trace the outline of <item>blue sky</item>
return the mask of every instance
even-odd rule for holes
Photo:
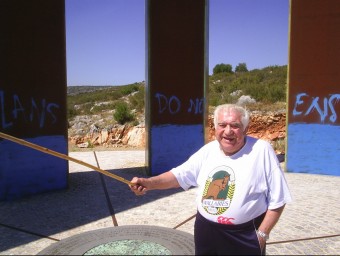
[[[145,81],[145,0],[66,0],[66,38],[67,60],[67,78],[68,86],[75,85],[122,85]],[[209,74],[210,76],[215,65],[220,63],[231,64],[234,68],[240,63],[246,63],[249,70],[274,65],[288,65],[288,35],[289,13],[289,0],[209,0]]]

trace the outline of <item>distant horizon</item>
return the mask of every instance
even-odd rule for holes
[[[101,87],[110,86],[124,86],[137,83],[142,83],[146,81],[144,80],[142,81],[136,82],[124,84],[115,85],[111,84],[102,84],[104,85],[100,84],[96,85],[86,84],[68,85],[67,86],[67,87],[76,86],[94,86],[98,87],[103,86]],[[268,65],[270,66],[266,66],[261,68],[257,68],[250,70],[247,71],[250,72],[256,70],[261,70],[269,67],[273,67],[278,66],[276,67],[288,66],[286,65]],[[209,74],[209,76],[211,76],[214,74]],[[228,63],[223,63],[226,64],[230,64]],[[222,63],[217,63],[220,64]]]

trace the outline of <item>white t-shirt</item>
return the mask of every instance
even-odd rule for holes
[[[268,142],[247,136],[246,143],[241,150],[231,156],[226,156],[221,150],[217,140],[211,142],[205,145],[195,153],[185,162],[171,171],[176,177],[181,187],[186,190],[193,186],[198,186],[196,201],[198,210],[205,218],[214,222],[226,224],[241,224],[249,221],[257,217],[269,209],[276,209],[291,201],[291,196],[284,175],[274,151],[272,147]]]

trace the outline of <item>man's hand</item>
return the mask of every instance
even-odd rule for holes
[[[261,250],[262,252],[264,249],[266,244],[266,240],[262,237],[257,234],[258,239]]]
[[[141,195],[144,195],[147,191],[152,190],[160,190],[180,187],[180,186],[174,174],[173,174],[169,171],[166,172],[161,174],[157,176],[146,178],[142,178],[134,177],[131,181],[132,185],[129,185],[132,192],[133,191],[137,196]]]
[[[146,194],[147,190],[148,190],[144,183],[145,179],[136,177],[135,177],[130,181],[135,185],[129,185],[130,188],[132,192],[133,192],[138,196],[140,196]]]

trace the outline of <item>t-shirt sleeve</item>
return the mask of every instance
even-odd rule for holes
[[[270,150],[269,154],[270,156],[270,170],[267,174],[267,178],[268,192],[267,196],[268,204],[268,209],[276,209],[282,206],[287,203],[291,202],[292,200],[288,185],[286,180],[284,174],[283,170],[282,170],[275,154],[274,150]]]
[[[272,176],[269,180],[268,203],[268,209],[275,209],[280,207],[287,203],[291,202],[292,200],[288,185],[281,169],[277,168],[272,172]]]
[[[178,182],[183,189],[186,190],[193,186],[197,186],[197,179],[202,162],[202,150],[199,150],[199,151],[193,154],[187,161],[180,165],[170,170],[175,176]]]

